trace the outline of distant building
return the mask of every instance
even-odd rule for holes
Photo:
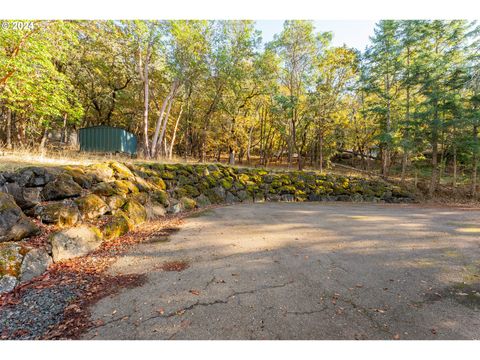
[[[135,135],[121,128],[106,126],[100,125],[102,126],[96,126],[79,129],[79,139],[80,151],[104,153],[124,153],[132,155],[135,155],[137,150],[137,139]]]

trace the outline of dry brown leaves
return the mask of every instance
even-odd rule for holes
[[[170,262],[166,262],[161,265],[157,267],[157,269],[165,271],[173,271],[180,272],[188,268],[189,267],[189,263],[185,261],[168,261]]]
[[[43,334],[42,339],[75,339],[95,324],[91,322],[89,308],[93,304],[102,298],[112,294],[125,287],[133,287],[141,285],[145,281],[146,275],[129,275],[113,276],[107,275],[105,271],[115,260],[119,256],[135,244],[140,243],[152,236],[167,236],[176,231],[187,214],[168,216],[162,219],[149,222],[140,226],[136,229],[112,241],[104,243],[100,248],[87,256],[73,259],[52,265],[47,272],[27,283],[20,285],[12,292],[0,296],[0,309],[5,306],[22,302],[22,294],[28,289],[41,289],[61,285],[74,284],[79,291],[79,296],[71,302],[64,312],[64,321],[49,329],[47,333]],[[42,234],[32,239],[27,243],[33,247],[46,246],[48,237],[55,227],[39,224],[42,229]],[[165,271],[181,271],[188,267],[188,263],[184,262],[165,263]]]

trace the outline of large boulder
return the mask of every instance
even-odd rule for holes
[[[128,167],[121,163],[114,161],[109,163],[110,167],[114,170],[115,174],[114,176],[119,179],[124,179],[131,180],[135,178],[134,174],[131,171]]]
[[[42,187],[22,187],[15,183],[8,183],[1,187],[0,190],[13,196],[14,199],[17,204],[22,210],[29,209],[42,201],[40,194]]]
[[[115,239],[125,234],[130,230],[133,229],[135,224],[133,222],[124,212],[120,211],[113,216],[104,224],[102,228],[102,232],[104,240],[110,241]]]
[[[121,195],[113,195],[105,198],[105,202],[108,206],[112,214],[114,213],[123,206],[126,202],[127,201],[125,197]]]
[[[166,210],[164,206],[155,202],[148,202],[144,205],[147,213],[147,220],[154,220],[165,216],[166,214]]]
[[[196,201],[190,198],[186,197],[182,197],[180,200],[183,206],[183,209],[186,210],[186,211],[195,209],[197,206],[197,205]]]
[[[31,249],[25,256],[22,263],[20,271],[20,282],[26,282],[44,273],[52,263],[52,259],[47,252],[43,249]]]
[[[81,214],[84,219],[94,219],[106,213],[110,210],[107,204],[98,196],[94,194],[89,194],[79,198],[75,200],[75,204],[76,203]]]
[[[62,200],[68,198],[75,197],[80,195],[82,191],[82,187],[76,183],[70,175],[66,174],[62,174],[57,177],[52,181],[45,185],[41,193],[43,199],[48,201],[53,200]]]
[[[221,203],[225,201],[226,196],[226,192],[224,188],[220,186],[218,186],[211,189],[207,190],[206,194],[209,199],[212,203]]]
[[[101,182],[97,184],[91,189],[91,192],[97,195],[104,196],[110,196],[121,193],[117,189],[112,186],[112,183],[105,182]]]
[[[170,205],[168,195],[166,191],[161,190],[157,190],[150,193],[150,199],[154,202],[162,204],[164,207],[168,207]]]
[[[88,189],[91,187],[94,180],[94,176],[90,174],[86,174],[84,170],[81,167],[67,166],[63,169],[72,177],[72,179],[84,189]]]
[[[102,163],[98,163],[100,164],[93,164],[84,170],[84,173],[93,177],[94,182],[105,182],[111,180],[114,174],[114,170],[106,164]]]
[[[128,200],[126,204],[124,205],[123,209],[125,213],[128,217],[130,219],[135,223],[133,224],[139,224],[144,223],[147,219],[147,212],[144,206],[137,201],[130,199],[132,200]]]
[[[61,227],[65,227],[74,225],[80,221],[80,214],[79,210],[77,206],[73,201],[66,200],[62,202],[35,205],[34,211],[34,215],[39,218],[42,222],[56,225]]]
[[[30,220],[25,215],[20,208],[15,202],[12,196],[6,193],[0,192],[0,242],[11,241],[17,241],[36,234],[39,232],[39,228]]]
[[[85,255],[99,247],[102,242],[102,236],[100,230],[96,227],[84,225],[79,225],[81,226],[74,227],[56,232],[50,236],[50,240],[52,247],[52,251],[53,261],[56,262],[76,257]]]
[[[195,200],[198,206],[198,207],[202,208],[211,205],[211,203],[208,197],[203,194],[200,194]]]

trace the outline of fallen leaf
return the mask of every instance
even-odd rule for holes
[[[160,308],[156,311],[161,315],[165,314],[164,313],[164,308]]]
[[[192,290],[189,291],[191,294],[199,296],[197,295],[200,295],[200,292],[197,290],[192,289]]]

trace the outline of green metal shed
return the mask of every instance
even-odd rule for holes
[[[135,135],[121,128],[100,125],[91,127],[83,128],[79,130],[79,137],[80,151],[111,153],[127,153],[135,156],[137,148],[137,140]]]

